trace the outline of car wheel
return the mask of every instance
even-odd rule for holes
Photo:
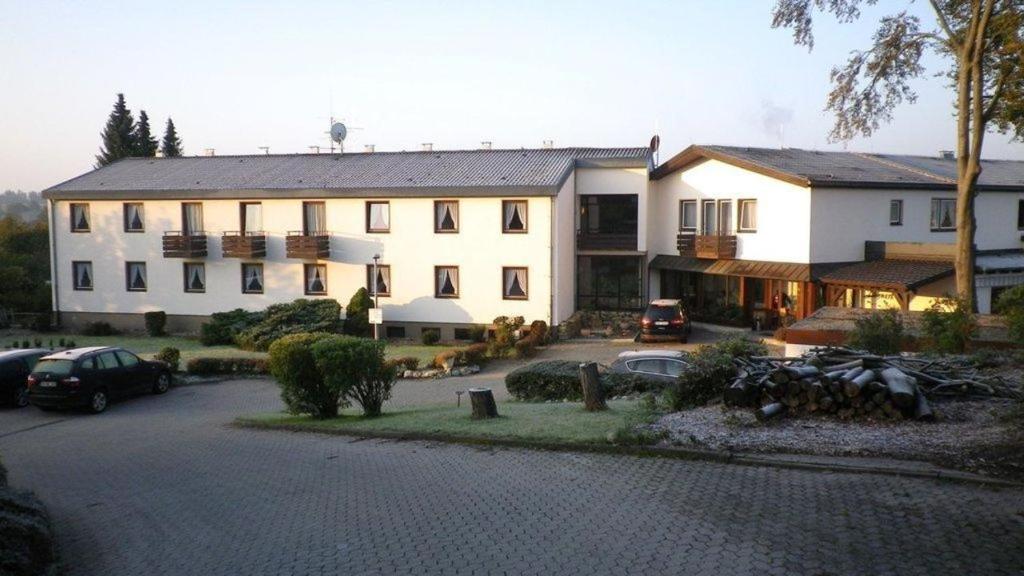
[[[90,398],[89,409],[92,413],[97,414],[102,412],[107,408],[108,402],[107,392],[103,390],[95,390]]]
[[[19,408],[23,408],[29,405],[28,391],[25,386],[20,386],[14,390],[13,397],[15,407]]]
[[[171,382],[171,378],[170,374],[166,372],[161,372],[158,376],[153,388],[153,394],[162,394],[168,391]]]

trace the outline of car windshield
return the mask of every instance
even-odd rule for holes
[[[39,361],[36,365],[34,371],[37,372],[43,372],[55,375],[69,375],[75,363],[71,360],[59,359],[45,359]]]
[[[654,320],[669,320],[679,318],[679,309],[675,306],[652,306],[647,309],[647,316]]]

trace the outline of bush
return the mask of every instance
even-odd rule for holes
[[[522,316],[513,317],[499,316],[493,320],[495,327],[495,336],[494,341],[496,346],[502,349],[507,349],[511,348],[516,340],[516,333],[523,325],[525,321]]]
[[[306,333],[340,333],[343,326],[340,318],[341,308],[337,301],[330,299],[298,299],[293,302],[273,305],[267,308],[262,319],[255,325],[239,333],[235,341],[238,346],[244,349],[266,351],[275,340],[287,335]]]
[[[327,418],[336,417],[343,402],[343,397],[340,390],[330,388],[326,383],[313,354],[312,348],[317,342],[333,336],[325,333],[300,333],[283,336],[270,345],[269,370],[281,388],[282,398],[289,412],[293,414],[309,414],[316,418]]]
[[[189,374],[200,375],[222,375],[245,374],[269,374],[269,361],[262,358],[203,357],[197,357],[189,360],[186,364],[186,370]]]
[[[532,357],[535,353],[537,344],[536,339],[530,337],[526,337],[515,342],[514,347],[517,357],[526,358]]]
[[[164,347],[156,354],[154,358],[159,361],[166,363],[170,368],[172,372],[177,372],[179,368],[181,353],[177,348],[171,347]]]
[[[476,365],[480,366],[486,363],[487,357],[488,347],[486,343],[477,343],[468,346],[463,349],[462,350],[465,361],[467,365]]]
[[[23,340],[21,344],[22,344],[21,347],[25,349],[31,348],[31,342],[28,340]]]
[[[6,487],[0,487],[0,569],[2,574],[19,575],[32,575],[55,574],[56,558],[53,533],[47,513],[42,503],[31,493],[16,491]]]
[[[396,377],[395,367],[385,361],[385,346],[383,342],[348,336],[332,336],[320,340],[312,344],[312,352],[319,372],[324,375],[324,387],[328,394],[337,394],[339,399],[346,398],[354,400],[361,405],[365,417],[378,417],[381,413],[383,403],[389,399]]]
[[[710,347],[729,357],[748,358],[752,356],[763,356],[767,355],[769,351],[766,345],[760,341],[752,341],[740,336],[731,336],[712,344]]]
[[[41,348],[43,344],[43,342],[41,338],[35,338],[33,341],[33,346],[36,348]]]
[[[1017,344],[1024,345],[1024,285],[1019,285],[1003,292],[999,297],[995,306],[995,311],[999,314],[1004,316],[1007,322],[1010,339]]]
[[[119,331],[114,328],[110,323],[103,321],[95,321],[86,324],[81,331],[81,334],[88,336],[110,336],[119,334]]]
[[[537,362],[515,369],[506,376],[505,383],[510,394],[515,398],[522,401],[578,400],[582,398],[578,361],[551,360]],[[661,390],[664,386],[657,381],[634,374],[603,373],[599,376],[606,395],[611,396],[632,395]]]
[[[452,366],[460,365],[465,363],[465,359],[461,350],[455,349],[449,349],[441,352],[436,355],[433,361],[434,367],[438,369],[444,369],[445,362],[452,359]]]
[[[420,360],[416,357],[409,356],[395,359],[396,364],[402,367],[407,370],[417,370],[419,366]]]
[[[732,361],[733,355],[729,351],[732,346],[727,345],[723,346],[724,341],[714,345],[701,347],[689,360],[690,364],[682,373],[676,383],[668,388],[666,398],[673,410],[678,411],[690,407],[702,406],[713,399],[720,398],[729,382],[737,373]]]
[[[897,311],[891,309],[873,313],[855,320],[855,328],[847,342],[851,347],[867,351],[874,354],[883,355],[897,354],[902,350],[903,336],[903,326],[901,318]]]
[[[31,327],[33,331],[44,333],[49,332],[53,330],[51,313],[41,313],[34,316]]]
[[[166,311],[151,311],[144,314],[144,321],[147,334],[152,337],[164,336],[167,317]]]
[[[440,340],[440,330],[435,328],[425,328],[421,330],[421,341],[424,345],[429,346],[436,345]]]
[[[346,334],[364,337],[369,336],[371,332],[371,327],[368,316],[370,308],[373,308],[374,303],[366,288],[359,288],[352,296],[346,308],[346,318],[344,324],[344,330]]]
[[[928,310],[924,311],[922,318],[922,330],[928,340],[927,344],[930,351],[942,353],[964,353],[977,328],[977,323],[969,303],[960,300],[949,298],[940,298]]]
[[[264,317],[264,312],[252,312],[239,308],[226,312],[214,313],[209,321],[201,325],[200,333],[200,341],[204,346],[223,345],[233,345],[238,334],[258,324]]]
[[[487,331],[486,327],[481,325],[475,325],[469,328],[469,338],[472,342],[477,343],[481,343],[486,341]]]
[[[539,346],[546,344],[549,337],[549,329],[547,323],[542,320],[537,320],[531,323],[528,336],[535,339],[536,345]]]

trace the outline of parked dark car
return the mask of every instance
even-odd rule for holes
[[[169,389],[171,382],[170,368],[162,362],[146,361],[121,348],[109,347],[92,347],[75,349],[51,354],[41,358],[28,379],[28,399],[32,405],[45,409],[70,408],[84,408],[94,413],[103,412],[111,401],[150,392],[160,395]]]
[[[645,350],[624,352],[608,367],[608,372],[633,374],[642,376],[665,383],[675,382],[684,369],[689,365],[688,354],[682,351],[670,350]]]
[[[18,408],[28,406],[27,383],[27,378],[40,358],[52,352],[46,349],[21,349],[9,351],[0,352],[0,404],[12,405]]]
[[[676,299],[658,299],[651,302],[647,308],[641,320],[641,341],[651,341],[669,339],[686,343],[691,330],[691,324],[689,318],[680,301]]]

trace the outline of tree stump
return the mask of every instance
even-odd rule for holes
[[[498,416],[496,405],[492,391],[488,388],[472,388],[468,390],[472,408],[472,419],[478,419],[493,418]]]
[[[580,363],[579,370],[585,410],[590,411],[599,411],[607,409],[603,391],[600,381],[597,364],[590,361],[590,363]]]

